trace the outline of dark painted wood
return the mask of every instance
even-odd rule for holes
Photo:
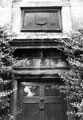
[[[21,99],[21,103],[23,107],[22,106],[23,111],[20,116],[18,114],[18,119],[16,120],[29,120],[27,119],[32,120],[67,120],[66,112],[67,108],[66,100],[65,102],[60,93],[55,93],[57,92],[53,90],[54,89],[56,88],[54,87],[55,84],[50,82],[49,84],[49,82],[41,83],[42,82],[38,83],[34,83],[24,82],[20,82],[19,85],[21,84],[21,86],[19,92],[20,98],[24,100],[22,101]],[[29,87],[30,87],[30,90],[32,85],[33,87],[32,92],[33,94],[33,89],[36,90],[34,89],[35,85],[38,85],[39,87],[39,96],[37,93],[37,96],[34,95],[30,97],[31,96],[26,96],[28,95],[28,91],[26,95],[24,93],[23,95],[23,90],[26,86],[26,88]],[[50,87],[50,89],[49,90],[47,86],[47,92],[45,96],[45,85],[51,85],[51,88],[53,86],[52,91]],[[49,96],[49,92],[53,92],[52,97],[51,94]],[[20,105],[19,101],[18,102]],[[23,86],[25,87],[22,87]]]

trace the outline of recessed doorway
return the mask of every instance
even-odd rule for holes
[[[61,96],[61,93],[56,88],[56,83],[52,82],[20,82],[19,84],[18,97],[18,101],[19,107],[22,107],[22,113],[17,115],[19,116],[16,118],[19,120],[67,120],[67,114],[66,116],[67,106],[66,101],[64,99],[62,94]]]

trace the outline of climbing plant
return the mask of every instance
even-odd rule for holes
[[[57,49],[61,50],[67,57],[67,61],[69,62],[70,66],[70,70],[61,72],[58,72],[59,75],[63,80],[65,84],[64,85],[56,86],[62,93],[66,94],[66,98],[65,99],[69,101],[69,105],[70,104],[72,109],[69,109],[71,110],[67,112],[69,116],[73,116],[75,120],[77,118],[82,119],[83,117],[83,79],[82,81],[83,75],[82,76],[83,66],[83,30],[81,29],[82,30],[78,30],[78,32],[72,34],[66,38],[59,39],[55,40],[59,43]],[[13,67],[14,61],[16,61],[13,57],[13,50],[10,44],[8,43],[13,40],[12,39],[13,35],[12,34],[8,28],[4,26],[5,27],[0,27],[0,120],[13,120],[14,118],[12,114],[10,112],[10,95],[14,92],[14,88],[12,91],[10,88],[11,81],[14,79],[12,77],[13,73]]]
[[[14,59],[13,56],[12,52],[13,54],[13,49],[11,47],[9,43],[12,39],[12,35],[13,36],[11,32],[10,31],[10,27],[6,25],[7,26],[0,27],[0,120],[6,120],[11,119],[12,115],[10,113],[10,96],[13,92],[14,90],[15,89],[11,90],[10,86],[12,79],[12,69],[13,71],[12,67]]]
[[[70,104],[71,108],[68,112],[67,112],[69,116],[73,116],[73,119],[78,119],[76,118],[83,119],[83,74],[82,76],[83,72],[83,30],[81,29],[82,30],[78,30],[75,34],[75,32],[68,37],[69,38],[59,40],[62,45],[62,46],[58,48],[65,53],[64,54],[67,56],[67,61],[69,62],[70,66],[70,70],[57,73],[59,74],[59,75],[63,80],[65,84],[60,86],[57,86],[57,87],[60,91],[61,92],[65,94],[66,94],[66,100],[68,100]]]

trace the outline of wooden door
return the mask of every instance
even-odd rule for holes
[[[67,119],[66,112],[67,108],[66,110],[66,101],[64,101],[64,100],[59,92],[56,88],[56,84],[52,83],[36,83],[22,82],[21,85],[20,94],[19,94],[21,99],[18,101],[22,101],[18,103],[22,103],[19,105],[22,106],[22,114],[19,114],[18,116],[18,120],[65,120]],[[22,96],[24,97],[21,97]]]

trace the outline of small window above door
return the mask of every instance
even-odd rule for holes
[[[54,8],[50,7],[39,7],[35,8],[37,7],[33,8],[35,7],[30,8],[28,7],[29,8],[24,8],[20,9],[22,10],[22,30],[20,31],[27,32],[47,32],[45,31],[50,32],[54,32],[52,31],[60,32],[62,31],[62,27],[61,22],[62,21],[61,18],[61,8],[57,8],[53,7]]]

